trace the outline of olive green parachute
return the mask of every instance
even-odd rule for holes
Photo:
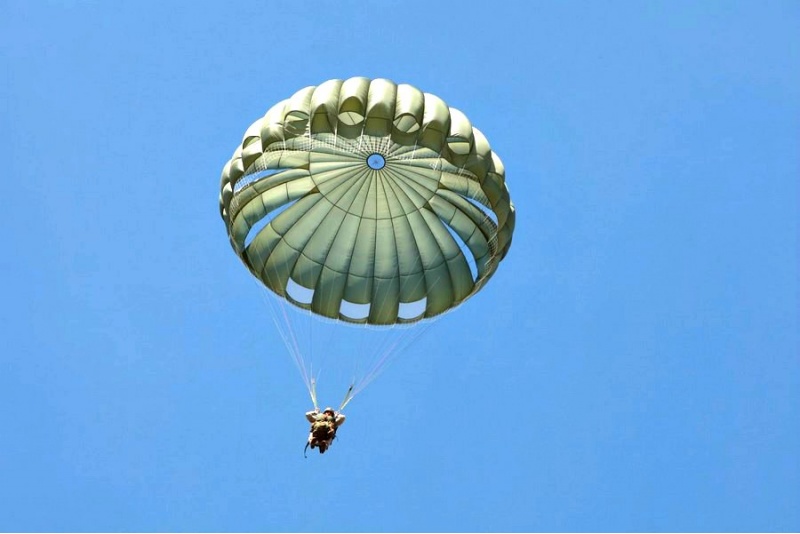
[[[275,106],[248,128],[241,143],[222,172],[220,208],[233,249],[255,277],[275,293],[298,306],[328,318],[379,325],[414,322],[446,312],[477,292],[494,273],[511,245],[515,211],[505,184],[503,165],[483,135],[464,114],[437,97],[406,84],[357,77],[304,88]]]

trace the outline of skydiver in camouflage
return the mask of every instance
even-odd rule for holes
[[[336,413],[332,408],[328,407],[321,413],[316,409],[306,413],[306,418],[311,424],[310,432],[304,453],[310,445],[311,449],[318,448],[321,455],[329,448],[336,436],[336,430],[345,422],[345,415],[340,413]]]

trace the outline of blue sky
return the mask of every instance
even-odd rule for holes
[[[800,358],[798,351],[798,179],[800,168],[800,7],[797,2],[509,2],[489,8],[486,2],[250,2],[60,2],[0,0],[0,152],[6,186],[0,227],[6,252],[0,259],[5,310],[0,327],[0,530],[496,531],[800,530]],[[247,126],[276,102],[306,86],[358,75],[411,83],[465,111],[503,160],[518,219],[512,250],[486,289],[439,321],[351,404],[341,438],[326,456],[302,457],[308,399],[256,285],[230,249],[217,208],[219,174]]]

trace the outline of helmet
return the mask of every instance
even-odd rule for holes
[[[327,414],[329,413],[333,415],[334,414],[335,414],[334,410],[330,407],[326,407],[324,411],[322,412]]]

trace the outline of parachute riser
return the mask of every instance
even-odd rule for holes
[[[349,387],[343,400],[337,411],[340,412],[344,409],[347,404],[354,398],[353,392],[354,386],[356,384],[351,384]]]
[[[319,411],[319,408],[317,400],[316,387],[316,379],[312,377],[311,380],[311,386],[309,390],[311,398],[315,411]]]

